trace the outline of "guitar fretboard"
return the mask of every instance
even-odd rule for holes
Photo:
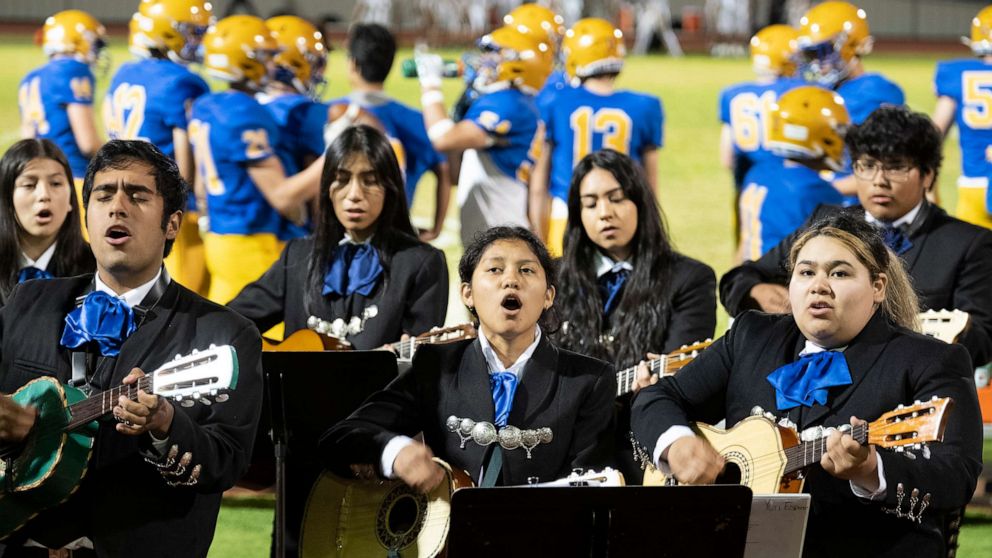
[[[117,405],[118,400],[122,395],[133,401],[137,399],[138,391],[142,390],[148,393],[152,392],[152,376],[143,376],[135,384],[121,385],[93,395],[69,407],[69,411],[72,418],[65,428],[67,432],[95,420],[112,411],[113,407]]]
[[[787,460],[785,470],[785,474],[793,473],[815,463],[819,463],[826,451],[827,437],[823,436],[814,440],[803,442],[797,445],[784,450]],[[867,424],[853,426],[850,433],[853,438],[861,444],[865,444],[868,438],[869,428]]]
[[[637,375],[637,366],[633,366],[622,370],[617,373],[617,395],[618,397],[632,391],[632,384]],[[667,369],[669,355],[662,355],[660,358],[651,360],[646,363],[650,374],[665,372],[661,375],[668,375],[674,372]]]

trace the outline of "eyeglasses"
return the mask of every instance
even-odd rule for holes
[[[872,180],[876,177],[878,172],[881,171],[886,179],[897,181],[905,181],[914,167],[910,164],[905,163],[893,165],[884,165],[877,161],[863,161],[859,160],[854,162],[852,166],[854,175],[863,180]]]

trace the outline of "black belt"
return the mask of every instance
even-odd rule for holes
[[[74,550],[67,550],[63,549],[53,550],[45,548],[35,547],[8,547],[3,555],[6,558],[97,558],[96,552],[92,549],[83,548]]]

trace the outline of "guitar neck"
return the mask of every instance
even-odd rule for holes
[[[137,399],[138,391],[142,390],[148,393],[152,392],[153,379],[154,375],[149,375],[140,378],[135,384],[121,385],[99,393],[94,394],[68,408],[71,418],[70,422],[66,425],[65,430],[70,431],[83,425],[98,419],[104,415],[111,412],[114,406],[116,406],[120,397],[124,396],[133,401]]]
[[[438,344],[448,343],[464,339],[469,339],[474,337],[474,331],[467,330],[465,325],[461,325],[436,330],[417,337],[412,337],[406,340],[396,342],[392,344],[396,352],[398,360],[412,360],[414,354],[419,347],[423,345]]]
[[[785,474],[793,473],[811,465],[818,463],[826,452],[827,436],[825,435],[797,445],[784,450],[787,460]],[[853,426],[850,434],[859,444],[864,444],[868,441],[869,426],[865,424]]]
[[[633,382],[637,375],[637,365],[624,369],[617,373],[617,395],[618,397],[633,391],[632,388]],[[669,370],[668,365],[669,359],[668,355],[662,355],[661,357],[647,362],[649,374],[658,374],[663,376],[673,374],[675,370]]]

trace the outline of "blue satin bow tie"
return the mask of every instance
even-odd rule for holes
[[[766,380],[776,389],[776,403],[779,410],[786,410],[802,405],[812,407],[815,402],[825,406],[829,387],[848,385],[852,382],[849,368],[843,353],[839,351],[824,351],[802,356],[794,362],[783,366],[770,373]]]
[[[336,248],[335,253],[325,277],[322,292],[325,296],[332,293],[342,296],[347,296],[357,292],[366,297],[370,295],[383,272],[382,266],[376,249],[368,243],[358,245],[347,243]]]
[[[890,249],[898,255],[901,255],[909,250],[913,245],[905,233],[897,227],[885,225],[882,232],[883,236],[883,240]]]
[[[19,270],[17,283],[21,283],[28,280],[41,279],[52,279],[54,276],[47,271],[33,266],[29,266]]]
[[[499,372],[490,374],[490,385],[492,392],[495,410],[495,417],[494,424],[499,427],[506,426],[512,405],[513,399],[518,383],[518,379],[516,375],[510,372]]]
[[[604,302],[603,312],[604,316],[609,316],[618,302],[619,298],[619,294],[630,272],[627,268],[614,268],[598,278],[598,283],[601,296]]]
[[[82,304],[67,315],[65,319],[65,327],[60,343],[70,349],[77,349],[89,342],[96,343],[102,356],[117,357],[124,340],[136,330],[134,312],[127,303],[102,291],[94,291],[87,295]]]

